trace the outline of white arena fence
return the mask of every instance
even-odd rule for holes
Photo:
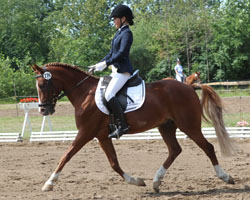
[[[47,141],[71,141],[75,139],[77,132],[78,131],[49,131],[47,132],[31,132],[30,141],[31,142],[42,141],[46,142]],[[152,129],[142,133],[132,134],[123,135],[120,139],[121,140],[147,140],[158,139],[162,139],[162,138],[158,130],[159,129]],[[226,128],[231,138],[250,138],[250,127],[228,127]],[[207,138],[216,138],[215,129],[211,127],[212,128],[202,128],[203,135]],[[188,138],[184,133],[178,130],[177,131],[176,135],[178,139],[184,139]]]
[[[22,138],[20,133],[0,133],[0,142],[15,142],[22,141]]]

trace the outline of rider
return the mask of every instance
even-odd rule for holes
[[[184,82],[184,78],[185,78],[183,71],[183,67],[181,66],[179,58],[177,60],[177,64],[174,69],[175,69],[176,75],[176,80],[180,82]]]
[[[133,40],[133,35],[130,29],[129,30],[129,26],[134,24],[133,20],[134,16],[131,10],[128,6],[120,4],[114,8],[109,18],[113,18],[114,24],[116,29],[118,30],[115,35],[112,41],[111,45],[111,49],[107,55],[103,58],[101,62],[97,63],[94,67],[95,71],[101,71],[108,66],[112,65],[112,72],[111,74],[112,78],[108,86],[105,94],[105,98],[110,106],[113,113],[118,122],[118,128],[113,133],[109,134],[108,138],[118,138],[123,135],[127,133],[129,128],[127,125],[123,111],[119,102],[116,96],[117,92],[122,88],[129,78],[133,71],[133,68],[130,62],[129,55],[130,50]]]

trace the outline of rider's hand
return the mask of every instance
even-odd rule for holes
[[[95,65],[91,65],[93,66],[88,66],[89,69],[88,70],[89,73],[93,73],[95,70]]]
[[[100,62],[95,65],[95,71],[103,71],[107,66],[106,61],[102,61],[104,62]]]

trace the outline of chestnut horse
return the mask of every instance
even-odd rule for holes
[[[192,74],[187,77],[186,76],[185,83],[190,85],[196,82],[201,82],[200,77],[200,72],[196,72]]]
[[[192,74],[185,78],[185,79],[184,83],[188,85],[191,85],[195,83],[196,82],[200,83],[201,82],[200,77],[200,72],[196,72]],[[175,80],[175,79],[171,77],[166,77],[168,78],[163,78],[163,80]]]
[[[233,147],[223,122],[221,102],[219,97],[211,87],[207,86],[201,86],[203,96],[201,102],[193,88],[177,81],[169,80],[162,80],[146,84],[146,96],[144,104],[141,108],[135,111],[126,113],[127,122],[130,127],[129,134],[139,133],[157,127],[163,139],[167,146],[169,153],[163,164],[156,173],[153,182],[153,187],[155,191],[159,191],[159,187],[164,176],[167,170],[182,150],[176,138],[176,129],[178,128],[197,144],[205,153],[209,158],[214,168],[216,175],[226,183],[233,184],[234,182],[233,178],[222,169],[218,162],[213,145],[208,142],[201,132],[201,120],[204,118],[203,111],[204,110],[208,118],[213,122],[222,153],[229,155],[233,153]],[[75,110],[75,119],[78,132],[76,137],[65,154],[61,158],[55,170],[50,177],[45,183],[42,189],[44,191],[51,191],[61,172],[67,162],[87,143],[95,138],[97,138],[101,147],[105,153],[113,170],[119,174],[127,183],[139,186],[145,186],[145,181],[141,178],[135,178],[130,176],[122,170],[118,162],[116,152],[111,139],[108,138],[109,130],[109,116],[101,112],[97,107],[94,98],[99,78],[82,71],[78,67],[65,64],[55,63],[51,63],[41,67],[36,65],[31,66],[36,74],[36,84],[40,101],[40,113],[44,115],[54,114],[57,100],[66,95],[73,106]]]

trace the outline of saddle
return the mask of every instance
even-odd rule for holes
[[[130,77],[129,79],[116,95],[116,97],[120,103],[123,111],[125,111],[126,110],[129,103],[128,104],[128,100],[132,103],[134,103],[134,100],[130,96],[128,93],[128,88],[137,86],[141,84],[143,80],[142,79],[139,75],[139,70],[136,70]],[[102,99],[103,103],[107,108],[109,111],[110,113],[111,111],[105,98],[105,94],[107,87],[110,82],[112,78],[111,76],[104,76],[102,81],[101,83],[101,87]]]
[[[124,113],[133,111],[139,109],[143,104],[145,100],[145,84],[141,77],[139,75],[139,70],[137,70],[130,76],[129,80],[126,83],[116,95],[117,98],[120,104]],[[100,78],[96,91],[95,96],[95,101],[97,106],[99,110],[106,114],[110,116],[110,132],[112,132],[116,129],[117,123],[105,98],[105,93],[108,85],[112,78],[111,76],[105,76]]]

